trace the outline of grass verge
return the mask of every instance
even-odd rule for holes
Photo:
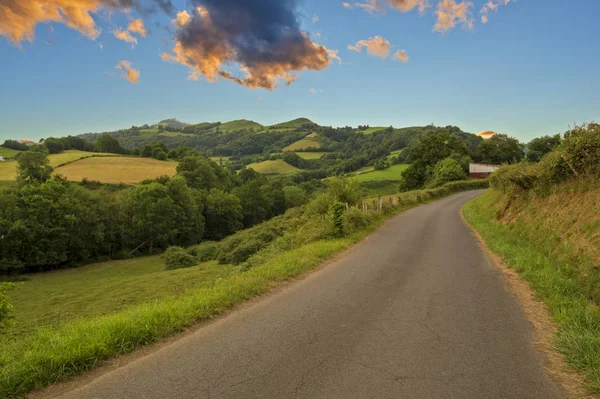
[[[600,308],[591,298],[589,287],[581,283],[585,278],[581,272],[586,269],[579,266],[593,261],[584,254],[574,252],[571,247],[558,245],[554,232],[538,228],[526,218],[519,219],[513,216],[509,224],[497,221],[498,211],[496,204],[503,196],[497,191],[492,190],[463,206],[463,213],[468,222],[477,230],[491,250],[498,255],[525,280],[529,282],[530,286],[539,298],[546,304],[557,327],[556,347],[565,357],[568,363],[586,374],[589,389],[595,393],[600,393]]]
[[[381,213],[369,227],[343,238],[325,239],[309,243],[299,248],[277,255],[247,271],[224,278],[209,287],[190,289],[183,296],[162,298],[152,302],[136,305],[108,315],[70,321],[57,328],[43,328],[17,342],[5,343],[0,351],[0,397],[16,398],[23,397],[31,390],[62,381],[68,378],[91,369],[104,360],[133,351],[137,348],[182,331],[197,322],[217,315],[239,303],[267,292],[282,283],[318,267],[324,261],[362,239],[385,221],[387,217],[418,205],[461,191],[484,188],[486,182],[470,181],[453,183],[434,190],[425,190],[398,194],[399,206],[387,213]]]

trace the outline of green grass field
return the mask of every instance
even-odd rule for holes
[[[72,181],[80,181],[84,178],[93,181],[99,181],[103,183],[119,183],[134,184],[147,179],[153,179],[165,175],[173,176],[176,172],[177,165],[175,162],[161,161],[150,158],[118,157],[95,157],[77,161],[56,169],[55,171],[65,176]]]
[[[282,160],[271,160],[258,163],[254,163],[247,166],[247,168],[253,168],[256,172],[264,174],[289,174],[296,173],[301,170],[287,163]]]
[[[364,134],[372,134],[379,131],[387,129],[387,127],[369,127],[369,128],[361,132]]]
[[[315,125],[315,123],[310,120],[306,118],[299,118],[294,120],[274,125],[267,127],[270,129],[278,130],[283,129],[287,129],[292,130],[300,128],[304,126],[305,125]]]
[[[253,129],[257,130],[259,129],[263,129],[263,125],[253,121],[247,120],[238,120],[234,121],[223,123],[218,128],[223,131],[232,131],[246,129]]]
[[[22,152],[20,151],[8,148],[2,147],[0,145],[0,155],[2,155],[7,158],[13,158],[18,154]]]
[[[324,152],[296,152],[297,155],[304,159],[309,160],[319,159],[324,155],[328,153]]]
[[[165,261],[159,256],[153,256],[126,260],[98,263],[78,268],[28,275],[28,280],[24,282],[9,295],[13,303],[16,317],[13,333],[18,335],[29,333],[39,326],[49,326],[58,327],[60,324],[79,317],[90,317],[105,314],[122,309],[127,306],[168,296],[182,295],[188,289],[209,286],[218,279],[230,276],[235,270],[232,266],[220,265],[215,261],[203,263],[195,267],[165,272]]]
[[[159,133],[159,132],[158,128],[153,128],[149,129],[143,129],[139,130],[140,133],[145,134],[150,133],[154,134]]]
[[[223,163],[228,162],[231,157],[229,156],[220,156],[222,157],[216,156],[218,157],[209,157],[209,159],[217,163],[218,164],[222,159]]]
[[[304,139],[298,141],[283,149],[283,151],[297,151],[304,150],[308,148],[321,148],[322,144],[318,142],[319,141]]]
[[[373,171],[360,174],[356,175],[354,178],[360,182],[375,181],[381,180],[396,181],[401,181],[401,173],[410,165],[402,164],[398,164],[391,167],[385,170],[379,171]]]

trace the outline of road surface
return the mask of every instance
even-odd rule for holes
[[[544,372],[542,358],[535,350],[530,326],[517,303],[505,288],[500,273],[489,264],[477,241],[459,215],[461,205],[482,192],[461,193],[408,211],[393,218],[345,256],[286,289],[194,332],[155,352],[136,360],[62,396],[70,399],[261,398],[545,398],[562,398],[566,396]]]

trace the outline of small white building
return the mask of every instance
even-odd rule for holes
[[[0,155],[0,162],[5,161],[8,159],[6,158],[2,155]]]
[[[469,173],[471,178],[480,179],[485,179],[489,177],[489,175],[496,171],[501,167],[498,165],[485,164],[477,163],[471,163],[469,166]]]

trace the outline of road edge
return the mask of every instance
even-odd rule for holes
[[[492,251],[478,231],[469,222],[464,215],[464,204],[460,211],[460,217],[467,228],[471,231],[493,270],[498,271],[507,290],[515,299],[519,305],[527,321],[532,325],[535,347],[542,357],[544,370],[569,398],[598,398],[585,387],[585,375],[569,366],[563,354],[558,351],[554,343],[558,329],[551,317],[549,309],[536,295],[526,280],[522,279],[517,271],[509,267],[502,257]]]

